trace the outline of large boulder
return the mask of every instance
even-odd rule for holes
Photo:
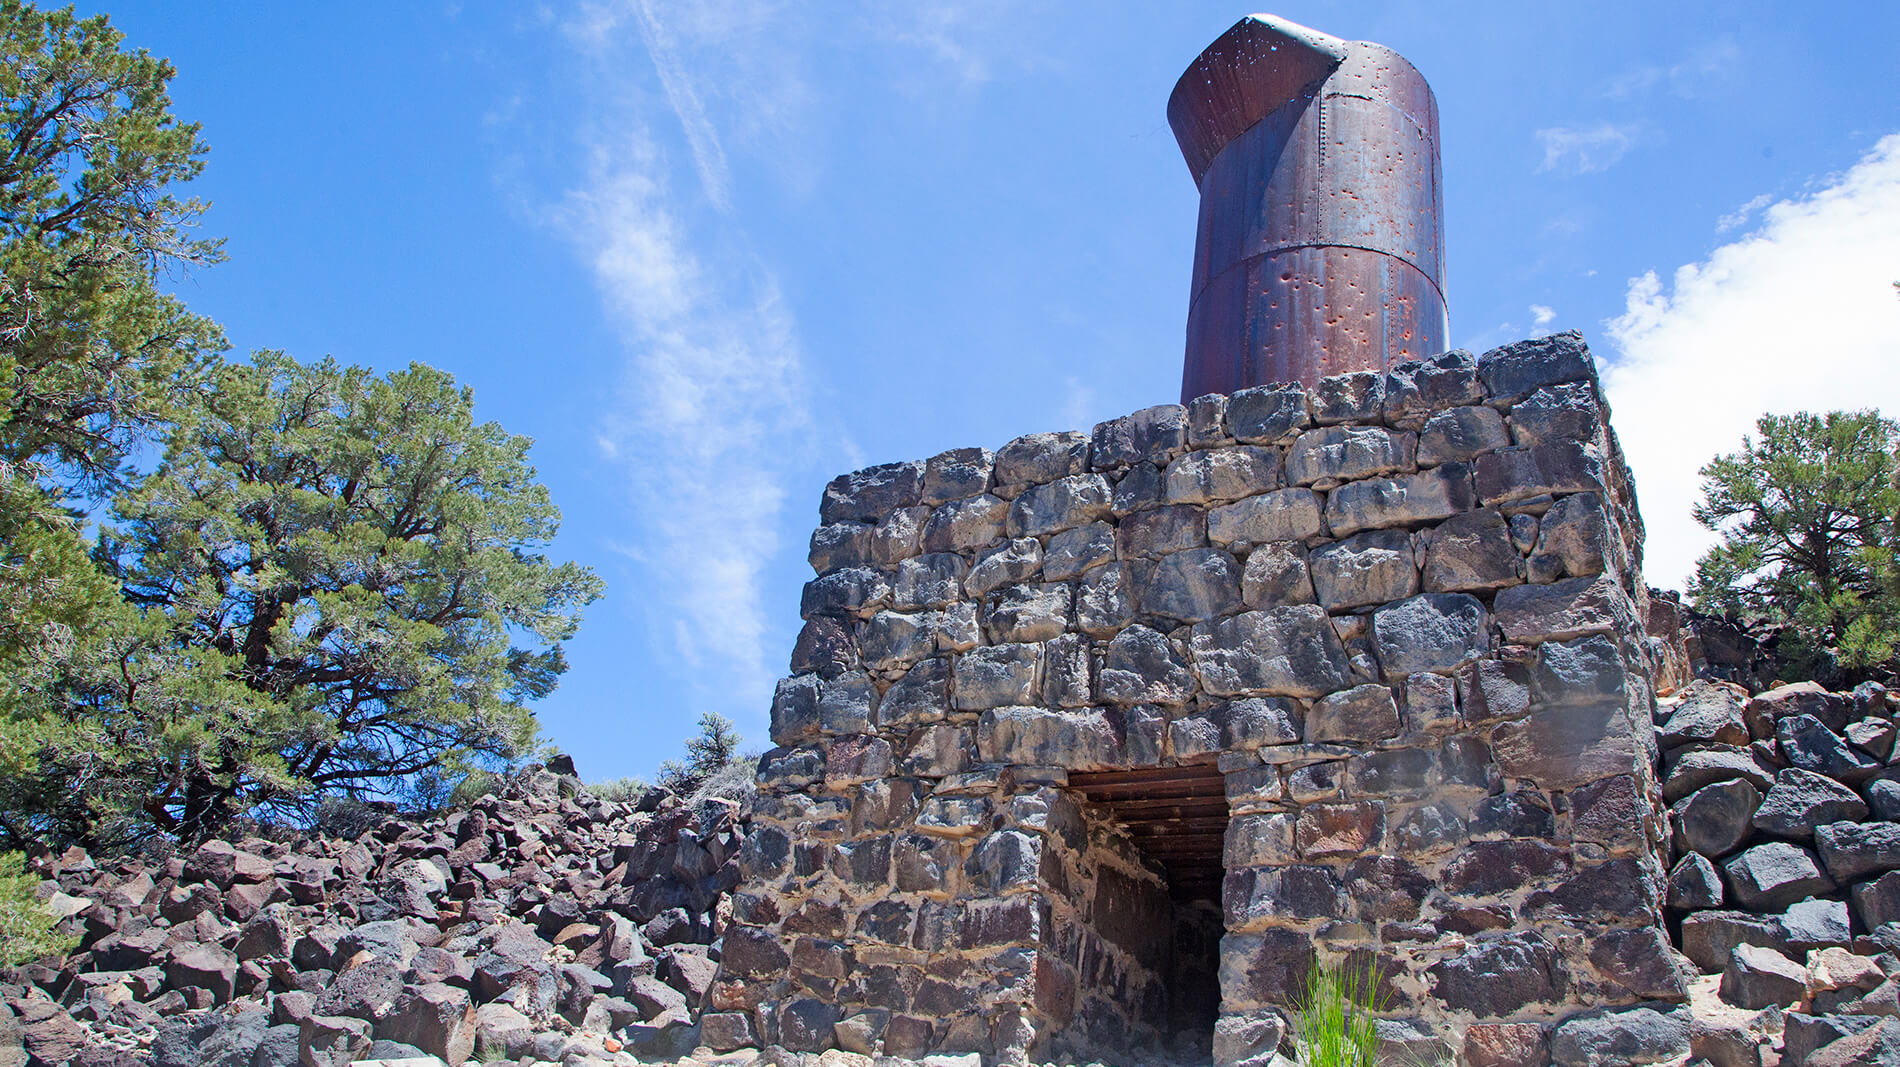
[[[1826,776],[1797,767],[1790,767],[1777,772],[1774,785],[1755,813],[1753,823],[1756,829],[1776,837],[1804,843],[1812,838],[1816,827],[1840,821],[1857,822],[1867,817],[1869,807],[1854,791]]]

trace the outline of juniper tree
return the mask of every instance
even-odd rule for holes
[[[0,780],[37,773],[37,755],[53,742],[71,744],[69,716],[52,693],[63,665],[124,619],[115,589],[90,563],[74,508],[117,487],[128,450],[176,415],[197,391],[224,345],[217,326],[158,289],[161,272],[219,259],[218,245],[191,233],[202,206],[173,190],[200,173],[204,151],[197,126],[174,119],[166,91],[173,67],[140,51],[127,51],[104,16],[78,20],[70,10],[43,12],[17,0],[0,0]]]
[[[39,784],[85,783],[62,807],[41,788],[39,818],[71,836],[97,836],[111,819],[131,820],[133,807],[158,827],[189,838],[213,831],[236,815],[261,809],[305,809],[321,796],[389,794],[425,771],[513,758],[527,751],[537,733],[528,703],[552,690],[565,666],[560,647],[601,585],[588,569],[544,556],[560,517],[527,459],[529,441],[473,419],[472,394],[448,375],[419,364],[381,377],[330,361],[305,366],[278,353],[259,353],[252,364],[221,369],[198,417],[172,432],[159,469],[117,501],[99,553],[140,617],[70,680],[83,743],[61,747]]]
[[[1744,616],[1786,626],[1793,663],[1811,670],[1824,669],[1829,660],[1864,670],[1892,663],[1900,622],[1900,592],[1889,579],[1895,569],[1895,512],[1900,509],[1900,490],[1896,489],[1894,451],[1900,427],[1871,410],[1850,413],[1763,415],[1739,451],[1717,457],[1702,469],[1704,499],[1693,510],[1697,522],[1722,535],[1722,542],[1699,560],[1691,591],[1699,608]]]

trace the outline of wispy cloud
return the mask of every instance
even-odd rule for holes
[[[1675,63],[1646,65],[1630,69],[1612,79],[1606,95],[1620,99],[1631,99],[1661,88],[1679,97],[1691,99],[1706,96],[1740,71],[1742,52],[1732,37],[1725,35],[1692,47],[1683,58]]]
[[[1585,127],[1550,127],[1537,130],[1534,135],[1545,153],[1539,171],[1562,170],[1578,174],[1603,171],[1616,163],[1635,146],[1637,138],[1637,126],[1604,121]]]
[[[1719,248],[1705,261],[1681,266],[1667,284],[1653,271],[1629,282],[1625,313],[1606,324],[1619,356],[1604,374],[1620,434],[1639,487],[1648,533],[1646,575],[1658,585],[1680,585],[1714,538],[1691,521],[1690,508],[1700,496],[1699,468],[1716,454],[1735,450],[1760,414],[1877,407],[1900,414],[1900,376],[1893,372],[1900,349],[1900,304],[1891,285],[1900,275],[1900,133],[1884,138],[1850,170],[1825,181],[1812,195],[1767,206],[1759,229]]]
[[[723,148],[692,80],[682,65],[677,36],[669,26],[656,16],[650,0],[636,0],[631,5],[647,49],[673,111],[687,138],[704,191],[710,201],[722,211],[731,211],[730,178]]]
[[[606,310],[627,354],[620,388],[603,396],[599,451],[628,478],[630,516],[622,551],[643,569],[653,613],[686,665],[716,667],[719,688],[737,705],[762,705],[776,670],[766,648],[768,618],[761,592],[762,573],[779,548],[779,520],[790,473],[809,456],[813,431],[806,373],[793,317],[774,274],[756,255],[731,215],[734,193],[719,130],[688,67],[680,62],[678,37],[652,8],[638,5],[585,8],[568,33],[589,66],[586,113],[578,133],[588,160],[554,214],[589,264]],[[691,166],[677,165],[662,148],[666,137],[637,86],[642,56],[650,56],[668,107],[660,112],[684,131]]]
[[[1756,213],[1773,202],[1773,197],[1767,193],[1755,197],[1739,207],[1735,212],[1723,215],[1717,220],[1717,233],[1725,233],[1746,225]]]
[[[1532,316],[1534,327],[1539,328],[1545,327],[1555,319],[1556,313],[1554,309],[1546,305],[1532,304],[1528,309]]]

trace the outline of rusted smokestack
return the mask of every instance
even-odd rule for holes
[[[1292,380],[1310,385],[1326,375],[1384,367],[1442,351],[1446,332],[1437,108],[1425,79],[1403,57],[1376,43],[1345,41],[1268,15],[1251,15],[1221,36],[1190,65],[1169,98],[1168,118],[1201,193],[1182,398]]]

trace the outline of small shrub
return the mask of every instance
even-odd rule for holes
[[[1375,1013],[1384,1003],[1377,989],[1383,976],[1374,962],[1361,967],[1348,964],[1336,967],[1314,965],[1307,973],[1304,993],[1296,1005],[1295,1044],[1301,1063],[1307,1067],[1373,1067],[1381,1044]]]
[[[605,802],[614,803],[630,803],[638,800],[650,787],[645,781],[637,777],[625,777],[587,785],[584,790]]]
[[[77,946],[78,938],[55,929],[56,919],[39,901],[36,892],[41,880],[25,871],[23,854],[16,852],[0,854],[0,966],[12,967],[52,956],[63,956]]]

